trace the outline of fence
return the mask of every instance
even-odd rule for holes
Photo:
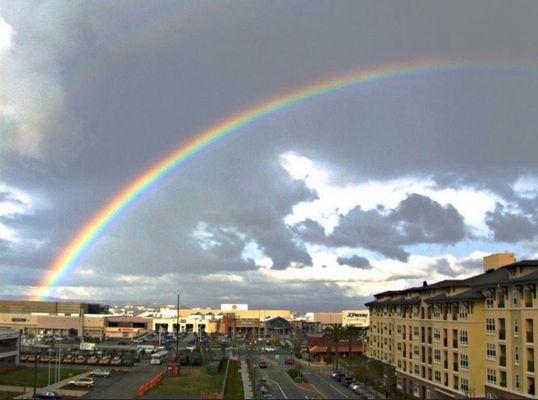
[[[163,373],[159,373],[149,381],[143,384],[138,390],[137,394],[140,398],[141,397],[147,392],[155,387],[163,378]]]

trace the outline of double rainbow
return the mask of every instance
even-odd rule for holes
[[[137,197],[201,150],[235,132],[250,123],[296,103],[350,86],[395,78],[430,71],[443,71],[463,68],[471,65],[435,60],[399,64],[394,64],[365,69],[319,81],[276,97],[241,112],[198,133],[146,170],[118,193],[111,201],[106,204],[87,222],[61,252],[46,271],[32,295],[33,299],[40,299],[51,294],[52,289],[59,283],[64,275],[72,269],[91,246]]]

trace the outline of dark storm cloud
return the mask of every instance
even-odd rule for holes
[[[512,243],[523,241],[532,241],[538,234],[538,222],[536,219],[535,215],[527,215],[509,209],[500,204],[497,204],[495,210],[486,214],[486,223],[493,233],[494,237],[494,240]]]
[[[356,255],[354,255],[350,257],[338,257],[337,260],[338,264],[351,266],[355,268],[364,269],[370,269],[371,267],[370,261],[367,258]]]
[[[5,265],[45,268],[79,228],[125,184],[197,131],[251,104],[310,82],[359,67],[439,56],[463,59],[535,59],[538,9],[533,3],[524,7],[500,2],[401,4],[390,2],[278,2],[218,3],[200,1],[162,4],[158,7],[128,2],[96,3],[43,3],[21,7],[19,2],[7,2],[0,13],[17,31],[19,55],[36,56],[42,80],[37,89],[61,88],[62,106],[41,123],[40,156],[18,152],[2,155],[2,182],[41,196],[48,205],[27,216],[16,216],[5,223],[27,239],[46,243],[40,247],[27,246],[2,255]],[[291,180],[278,164],[279,153],[294,150],[339,171],[342,181],[411,176],[434,176],[440,187],[468,185],[487,188],[507,198],[516,198],[509,185],[522,173],[536,174],[538,80],[533,72],[482,71],[434,72],[351,88],[298,104],[254,123],[200,154],[162,183],[151,189],[100,238],[81,262],[103,271],[161,275],[172,272],[247,271],[257,267],[240,257],[246,243],[254,240],[277,268],[311,264],[311,257],[300,240],[367,248],[404,261],[408,256],[405,245],[420,243],[455,243],[464,236],[461,215],[428,199],[413,196],[390,212],[353,210],[329,238],[315,222],[304,221],[305,232],[292,232],[283,221],[297,203],[316,198],[303,183]],[[192,234],[200,222],[206,222],[221,244],[205,252]],[[338,286],[325,289],[339,301],[346,302]],[[289,286],[289,299],[302,288]],[[13,68],[15,78],[27,69]],[[248,289],[238,286],[239,296]],[[11,122],[22,126],[24,119]],[[506,215],[493,215],[491,221]],[[503,230],[492,222],[492,229]]]
[[[403,247],[409,245],[428,243],[457,243],[465,238],[465,225],[462,215],[450,204],[443,206],[429,198],[418,194],[409,194],[396,208],[389,210],[363,210],[359,205],[351,210],[348,214],[341,216],[338,224],[329,236],[325,236],[320,225],[316,222],[309,220],[299,224],[294,230],[305,240],[335,246],[360,247],[379,252],[387,257],[406,262],[409,254]]]

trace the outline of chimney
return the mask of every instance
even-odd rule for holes
[[[484,271],[494,270],[499,268],[516,262],[514,253],[507,252],[499,253],[492,254],[488,256],[483,257],[483,267]]]

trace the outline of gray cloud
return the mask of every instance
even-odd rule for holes
[[[0,262],[3,267],[44,269],[87,220],[117,192],[152,163],[202,129],[250,105],[310,82],[356,68],[425,58],[528,60],[533,65],[538,57],[536,46],[538,7],[508,5],[503,2],[435,3],[420,6],[385,2],[308,2],[282,3],[250,2],[238,7],[201,1],[163,4],[159,7],[120,1],[96,5],[90,2],[22,4],[1,1],[1,14],[18,32],[5,77],[19,76],[30,89],[14,93],[14,81],[1,86],[2,99],[22,100],[23,114],[8,117],[0,114],[0,129],[9,128],[23,145],[35,138],[23,129],[27,115],[38,115],[39,152],[1,149],[2,182],[36,195],[44,204],[30,215],[18,215],[1,220],[25,239],[25,243],[2,250]],[[246,243],[254,240],[279,270],[293,263],[301,266],[313,263],[304,242],[367,248],[391,258],[406,260],[410,252],[405,246],[423,243],[457,243],[466,236],[462,218],[455,210],[414,194],[393,210],[352,210],[328,238],[319,224],[308,220],[290,230],[283,221],[296,204],[317,197],[302,183],[291,179],[278,164],[279,153],[294,150],[335,170],[342,183],[399,177],[432,176],[441,188],[466,186],[486,188],[515,203],[530,217],[537,207],[512,191],[511,184],[522,174],[538,174],[538,162],[533,151],[538,146],[536,100],[538,85],[535,72],[496,68],[486,67],[445,72],[432,68],[415,75],[351,87],[294,105],[253,123],[206,149],[138,199],[88,251],[80,263],[100,271],[105,281],[108,271],[157,276],[174,273],[196,282],[195,276],[213,271],[249,272],[258,267],[240,257]],[[529,217],[522,233],[509,223],[515,217],[506,211],[492,213],[487,221],[496,238],[521,238],[531,232]],[[220,244],[205,252],[191,234],[199,222],[207,222]],[[287,286],[286,300],[298,304],[307,302],[300,291],[323,289],[319,287]],[[232,287],[239,299],[254,295],[262,285]],[[338,286],[327,288],[335,302],[349,302]],[[48,110],[51,93],[61,101]],[[257,300],[277,302],[278,297]]]
[[[335,246],[360,247],[379,252],[387,257],[406,261],[409,255],[402,246],[426,243],[457,243],[465,238],[465,226],[463,218],[455,208],[450,204],[443,206],[429,198],[418,194],[410,194],[395,208],[391,210],[362,210],[359,205],[342,217],[330,236],[325,236],[320,226],[316,222],[308,220],[298,225],[294,230],[305,240]]]
[[[533,215],[528,215],[510,210],[499,204],[498,204],[493,212],[488,212],[486,216],[486,223],[493,233],[495,241],[513,242],[533,240],[538,234],[538,222]]]
[[[346,265],[361,269],[370,269],[371,267],[370,261],[367,258],[356,255],[354,255],[350,257],[338,257],[337,260],[338,264],[342,265]]]

